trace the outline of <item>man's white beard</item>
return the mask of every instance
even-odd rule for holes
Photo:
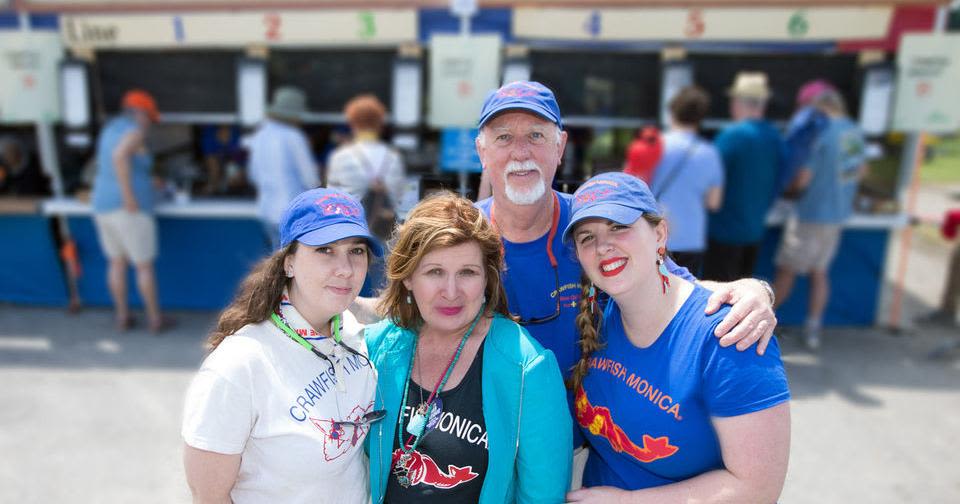
[[[504,176],[505,196],[513,203],[519,205],[531,205],[537,202],[546,192],[546,187],[540,167],[532,160],[528,160],[521,163],[516,161],[512,161],[508,163],[504,171]],[[535,185],[529,189],[523,190],[515,188],[510,184],[509,177],[510,174],[519,171],[536,171],[539,176]]]

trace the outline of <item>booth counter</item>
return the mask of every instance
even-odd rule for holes
[[[164,203],[156,207],[159,253],[155,264],[161,307],[175,309],[222,309],[231,299],[239,284],[255,263],[269,253],[269,247],[253,201],[196,200],[182,203]],[[79,280],[80,296],[86,306],[109,306],[111,301],[106,283],[106,262],[98,242],[90,205],[74,199],[51,199],[43,202],[40,209],[44,220],[60,216],[66,217],[71,235],[76,244],[82,275]],[[132,269],[127,285],[131,304],[137,306],[140,302]],[[56,259],[36,257],[36,261],[52,262],[46,267],[57,266]]]
[[[824,316],[824,326],[871,326],[879,321],[878,312],[885,274],[888,245],[891,235],[908,224],[907,216],[903,214],[856,214],[845,224],[837,253],[829,272],[831,293]],[[759,253],[754,276],[772,281],[775,276],[774,258],[778,249],[785,224],[791,213],[791,204],[780,200],[771,210],[767,217],[768,229]],[[808,278],[798,277],[789,299],[776,311],[780,325],[802,325],[805,321],[809,293]]]
[[[39,212],[42,198],[15,198],[5,197],[0,199],[0,268],[0,301],[40,305],[67,306],[68,295],[63,271],[58,256],[54,224],[51,218]]]

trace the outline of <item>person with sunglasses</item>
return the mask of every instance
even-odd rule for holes
[[[385,414],[374,407],[377,375],[367,356],[362,327],[346,309],[361,290],[372,256],[382,257],[382,247],[369,232],[361,205],[345,192],[321,188],[303,192],[293,200],[282,215],[280,226],[280,249],[257,265],[244,281],[235,300],[222,312],[208,343],[211,349],[187,392],[182,430],[186,476],[195,502],[272,503],[359,503],[368,501],[367,460],[362,447],[372,425]]]
[[[388,412],[368,437],[372,502],[377,503],[453,503],[562,502],[570,480],[573,430],[563,382],[556,358],[510,317],[501,281],[503,253],[499,234],[471,201],[446,192],[419,202],[396,232],[386,269],[388,282],[378,307],[386,319],[365,330],[371,360],[380,372],[379,406]]]
[[[570,381],[575,398],[575,421],[591,447],[583,481],[585,488],[571,492],[565,501],[579,503],[776,502],[786,477],[790,440],[790,393],[777,342],[773,339],[763,356],[721,347],[712,332],[731,308],[725,306],[711,316],[704,313],[710,294],[705,288],[666,271],[664,264],[668,228],[646,183],[624,173],[605,173],[590,179],[575,192],[571,219],[562,234],[564,242],[573,243],[585,275],[577,322],[580,329],[580,356]],[[610,298],[605,307],[596,302],[601,292]]]

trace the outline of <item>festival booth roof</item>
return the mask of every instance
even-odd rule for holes
[[[346,8],[353,9],[367,7],[374,8],[449,8],[449,0],[280,0],[276,1],[254,0],[201,0],[197,1],[179,0],[11,0],[10,7],[15,10],[35,12],[74,12],[165,11],[228,10],[247,9],[331,9]],[[950,0],[794,0],[787,2],[776,0],[527,0],[519,1],[497,0],[478,0],[481,8],[539,7],[659,7],[686,8],[725,7],[774,7],[901,6],[934,6],[947,4]]]

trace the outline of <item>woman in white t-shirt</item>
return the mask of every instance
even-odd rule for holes
[[[223,311],[209,341],[212,349],[187,392],[182,432],[185,443],[184,461],[187,479],[195,502],[272,503],[358,503],[369,501],[367,458],[362,446],[371,424],[385,415],[374,407],[377,375],[368,358],[360,323],[346,309],[360,291],[372,256],[382,257],[382,246],[370,235],[360,203],[346,193],[329,189],[314,189],[298,195],[283,214],[280,225],[281,248],[258,265],[245,280],[235,301]]]

